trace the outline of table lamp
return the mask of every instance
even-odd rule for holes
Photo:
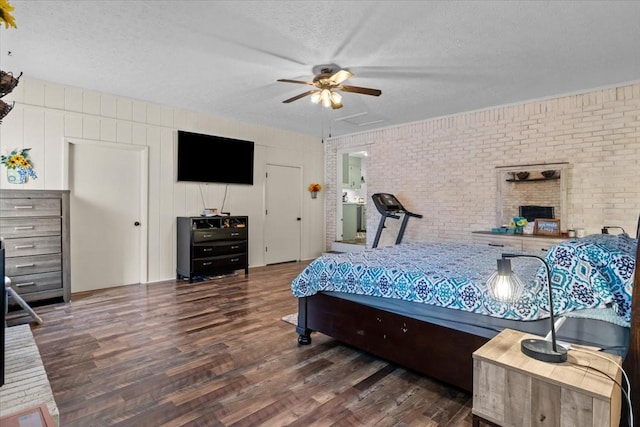
[[[502,258],[497,260],[498,270],[487,280],[487,285],[490,296],[495,300],[501,302],[512,303],[518,300],[524,288],[524,285],[520,278],[512,272],[510,258],[534,258],[540,261],[544,265],[546,273],[549,297],[549,305],[551,336],[551,341],[540,339],[524,339],[521,343],[521,351],[528,356],[538,360],[554,363],[561,363],[567,360],[567,349],[561,346],[557,345],[554,320],[550,268],[546,261],[542,258],[534,255],[522,254],[515,254],[503,253]]]

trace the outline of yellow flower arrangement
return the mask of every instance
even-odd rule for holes
[[[16,149],[12,150],[10,154],[0,156],[0,163],[6,166],[8,170],[14,172],[7,175],[10,183],[22,184],[26,182],[27,176],[31,177],[33,179],[37,179],[37,176],[34,170],[31,162],[28,158],[28,153],[31,148],[26,148],[19,151]]]
[[[321,191],[322,187],[321,184],[317,183],[313,183],[309,185],[308,190],[310,192],[317,192]]]
[[[0,0],[0,23],[4,23],[6,29],[10,27],[17,28],[15,21],[12,15],[10,14],[15,8],[10,5],[7,0]]]

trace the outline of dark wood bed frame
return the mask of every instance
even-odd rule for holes
[[[316,331],[411,370],[471,392],[473,387],[473,376],[472,353],[489,339],[428,323],[319,293],[310,297],[299,298],[298,325],[296,330],[299,335],[298,342],[303,345],[311,342],[310,332]],[[629,348],[623,365],[631,383],[631,392],[635,401],[640,395],[640,285],[640,244],[636,256],[636,265],[632,298],[632,313]],[[640,425],[640,408],[635,408],[634,425]]]

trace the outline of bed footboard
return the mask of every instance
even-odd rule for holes
[[[298,323],[297,330],[299,344],[307,344],[311,342],[310,333],[316,331],[411,370],[471,392],[473,388],[473,372],[472,353],[488,341],[488,339],[410,318],[319,293],[313,296],[299,299]]]

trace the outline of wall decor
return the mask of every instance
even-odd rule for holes
[[[309,185],[308,190],[311,194],[311,198],[313,199],[317,198],[317,193],[322,190],[322,185],[318,183],[313,183]]]
[[[0,70],[0,98],[12,92],[14,88],[18,85],[20,77],[22,76],[22,73],[15,78],[12,73],[8,73]],[[0,124],[2,123],[2,119],[12,110],[15,104],[15,101],[10,104],[0,99]]]
[[[17,28],[14,18],[10,13],[16,8],[9,4],[7,0],[0,0],[0,24],[4,23],[6,30],[10,27]]]
[[[25,148],[19,151],[16,149],[12,150],[10,154],[0,156],[0,161],[7,169],[7,178],[9,183],[14,184],[25,184],[28,180],[28,178],[37,179],[37,175],[33,169],[33,165],[28,158],[28,154],[31,148]]]

